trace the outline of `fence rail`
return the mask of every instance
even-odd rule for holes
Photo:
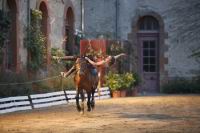
[[[42,94],[36,94],[28,96],[21,96],[4,98],[0,98],[0,114],[3,114],[17,111],[34,109],[35,108],[39,108],[51,106],[64,104],[71,103],[75,102],[75,99],[76,91],[68,91],[64,90],[64,91],[55,92]],[[100,88],[100,96],[98,96],[98,92],[96,90],[95,95],[95,99],[97,100],[102,99],[106,99],[110,98],[110,91],[108,87],[102,87],[104,88]]]
[[[16,96],[18,97],[14,97],[2,98],[0,100],[0,114],[12,112],[17,111],[23,110],[27,110],[32,109],[28,96]]]

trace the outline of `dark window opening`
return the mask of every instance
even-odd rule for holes
[[[159,23],[158,22],[154,17],[150,16],[146,16],[142,18],[141,18],[139,22],[139,30],[143,30],[141,31],[147,30],[151,30],[149,31],[154,30],[159,30]]]
[[[157,64],[156,59],[156,42],[151,40],[147,41],[146,39],[144,42],[143,40],[143,71],[146,72],[156,72],[156,65],[157,67],[156,62]]]

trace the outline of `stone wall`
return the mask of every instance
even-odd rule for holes
[[[49,35],[50,43],[51,47],[64,48],[64,43],[63,39],[64,39],[65,26],[66,12],[68,7],[72,7],[73,11],[74,11],[75,23],[75,29],[80,29],[80,1],[78,0],[63,0],[65,1],[59,0],[48,0],[47,5],[49,8],[49,15],[50,31]],[[35,3],[32,3],[32,5],[35,5]],[[34,6],[31,7],[34,8]]]
[[[110,39],[115,39],[125,41],[134,46],[137,40],[131,39],[129,35],[134,33],[133,27],[134,21],[143,13],[153,12],[157,14],[161,17],[164,24],[163,41],[161,45],[166,46],[161,51],[167,60],[163,67],[167,73],[167,77],[171,78],[179,76],[182,77],[191,77],[197,74],[200,67],[200,63],[195,58],[191,58],[192,50],[196,49],[199,45],[200,39],[200,0],[84,0],[85,15],[84,13],[85,32],[87,38],[96,38],[101,35],[103,35]],[[81,0],[44,0],[47,4],[49,15],[49,21],[50,25],[49,36],[50,47],[64,48],[64,44],[63,40],[65,31],[64,27],[66,8],[71,6],[74,12],[75,22],[75,29],[81,30]],[[19,53],[18,57],[21,68],[26,67],[27,59],[27,51],[24,45],[24,38],[26,34],[25,30],[27,23],[27,0],[16,0],[18,8],[18,47]],[[38,9],[37,4],[43,0],[30,0],[32,10],[33,9]],[[135,61],[130,58],[131,66],[132,70]],[[131,46],[131,54],[135,52],[135,47]],[[2,1],[0,1],[0,8],[2,8]]]
[[[165,66],[168,71],[170,77],[174,77],[179,76],[184,77],[188,77],[188,78],[197,74],[200,69],[200,63],[196,60],[195,59],[190,57],[191,53],[192,55],[192,50],[193,50],[200,46],[199,41],[200,43],[200,33],[199,35],[200,29],[200,1],[196,0],[193,0],[189,1],[181,1],[171,2],[169,8],[163,13],[165,18],[166,18],[165,22],[166,24],[166,29],[168,33],[168,39],[166,39],[166,43],[169,47],[169,51],[166,54],[167,58],[168,56],[169,64]]]
[[[80,30],[81,22],[81,9],[80,0],[30,0],[30,8],[33,9],[39,9],[39,4],[43,1],[45,2],[48,10],[49,30],[49,43],[50,47],[54,47],[62,49],[64,49],[64,45],[65,27],[65,20],[66,12],[68,7],[71,7],[73,11],[75,20],[74,24],[74,28],[76,31],[76,29]],[[17,13],[17,29],[18,53],[18,57],[17,57],[19,65],[19,69],[21,70],[25,70],[27,63],[27,50],[25,47],[24,42],[25,44],[24,39],[27,33],[26,31],[28,19],[27,18],[27,1],[29,0],[16,0],[17,8],[18,12]],[[2,9],[3,0],[1,0],[0,3],[0,9]],[[6,0],[4,0],[4,4],[6,5]],[[8,7],[3,6],[6,8]]]
[[[110,39],[114,39],[115,38],[116,30],[116,5],[115,1],[117,0],[84,0],[85,13],[84,17],[85,21],[85,33],[88,38],[96,38],[102,35],[103,35]]]
[[[117,35],[118,35],[117,39],[122,40],[130,40],[128,36],[133,30],[133,20],[141,14],[149,12],[154,12],[161,16],[163,20],[164,24],[164,33],[163,42],[166,48],[159,52],[164,52],[164,57],[168,59],[167,64],[164,65],[164,69],[168,74],[168,78],[180,77],[184,77],[189,78],[196,75],[198,73],[200,66],[199,62],[196,59],[188,57],[192,54],[192,50],[199,47],[200,37],[200,0],[189,0],[191,1],[183,0],[118,0],[118,8],[116,5],[117,0],[86,0],[85,10],[86,26],[85,32],[91,35],[88,37],[95,38],[99,33],[103,34],[112,33],[111,39],[116,35],[115,31],[118,31]],[[118,9],[118,16],[116,16],[116,9]],[[117,29],[115,28],[117,24]],[[129,42],[132,44],[134,42]],[[134,49],[131,50],[134,52]],[[131,61],[132,63],[135,61]]]
[[[18,19],[18,22],[19,26],[17,34],[18,34],[19,42],[18,48],[19,52],[19,56],[18,54],[19,58],[20,68],[22,70],[24,70],[25,67],[26,69],[27,59],[27,50],[24,46],[24,39],[27,34],[26,35],[27,19],[27,2],[25,1],[20,0],[18,4],[18,13],[19,15],[17,19]]]

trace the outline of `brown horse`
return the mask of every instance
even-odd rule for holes
[[[95,105],[94,97],[95,89],[97,88],[98,82],[98,75],[96,74],[92,74],[92,68],[88,62],[84,57],[80,57],[82,58],[77,58],[76,61],[74,68],[76,72],[74,78],[74,80],[76,88],[76,101],[77,109],[82,115],[84,112],[84,103],[85,99],[84,90],[87,94],[87,107],[88,107],[87,111],[91,111],[91,107],[93,109]],[[80,107],[79,100],[79,93],[81,96],[81,100],[82,102]]]

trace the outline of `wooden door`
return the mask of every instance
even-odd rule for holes
[[[141,67],[140,65],[142,81],[142,89],[143,91],[152,92],[157,92],[158,90],[158,83],[159,79],[158,74],[159,76],[158,71],[159,68],[158,63],[158,56],[159,58],[158,49],[158,37],[141,37],[139,38],[140,48],[141,53],[140,51],[141,56],[140,61]]]

